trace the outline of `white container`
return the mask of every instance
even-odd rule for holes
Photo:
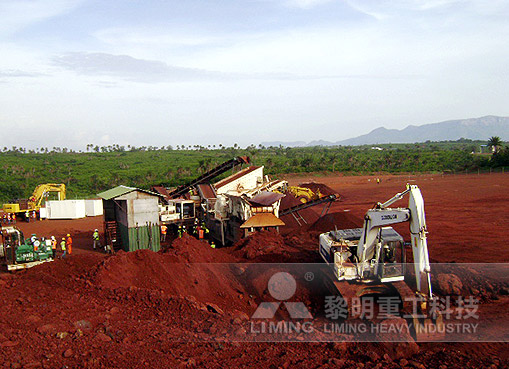
[[[85,209],[86,215],[87,217],[92,216],[96,216],[103,215],[103,206],[102,199],[92,199],[88,200],[85,200]]]
[[[39,209],[39,213],[40,219],[46,219],[47,217],[47,209],[43,207],[42,207]]]
[[[60,201],[46,201],[47,219],[74,219],[83,218],[86,216],[85,205],[85,200],[64,200]]]

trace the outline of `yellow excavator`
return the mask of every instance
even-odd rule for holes
[[[11,203],[3,204],[3,211],[6,213],[14,213],[30,211],[39,211],[42,204],[43,200],[49,196],[49,193],[53,192],[57,193],[58,200],[64,200],[66,196],[66,188],[65,184],[59,184],[47,183],[38,185],[29,199],[25,200],[21,200]]]
[[[305,203],[314,200],[316,200],[323,197],[319,190],[315,192],[310,189],[305,187],[293,186],[288,186],[287,190],[295,196],[300,202]]]

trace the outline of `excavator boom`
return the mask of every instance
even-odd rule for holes
[[[66,196],[66,188],[65,184],[58,184],[48,183],[46,184],[42,184],[37,186],[29,200],[29,205],[30,203],[34,209],[39,209],[44,198],[48,193],[52,192],[56,192],[58,195],[58,200],[64,200]]]
[[[28,200],[19,200],[15,203],[3,204],[3,208],[4,212],[13,212],[11,213],[30,211],[34,210],[38,211],[40,208],[45,197],[47,197],[50,192],[56,192],[58,196],[58,200],[65,200],[66,194],[66,188],[65,184],[45,183],[47,184],[41,184],[36,187],[33,193]]]

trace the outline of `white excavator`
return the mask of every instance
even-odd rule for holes
[[[326,263],[332,267],[333,275],[331,279],[335,289],[349,302],[354,296],[359,298],[366,295],[386,295],[397,294],[401,298],[403,310],[415,312],[415,305],[412,301],[418,301],[419,313],[426,313],[430,302],[433,298],[430,276],[430,268],[426,234],[427,232],[424,208],[424,202],[420,189],[415,185],[407,185],[406,190],[397,194],[383,203],[377,203],[373,209],[368,210],[364,218],[364,224],[362,228],[335,230],[321,234],[319,238],[319,253]],[[406,267],[405,240],[390,226],[402,222],[409,222],[415,279],[416,290],[415,292],[405,283]],[[390,208],[392,204],[402,199],[405,195],[409,196],[408,208]],[[436,315],[432,320],[437,321]],[[419,322],[413,321],[414,326]]]

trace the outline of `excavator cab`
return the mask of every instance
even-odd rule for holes
[[[382,282],[392,282],[404,279],[406,258],[405,249],[405,243],[402,236],[397,233],[392,227],[385,227],[381,229],[378,243],[379,245],[380,251],[375,254],[378,255],[378,259],[371,259],[376,264],[377,264],[375,268],[377,279]]]
[[[404,280],[406,256],[403,237],[391,227],[384,227],[380,229],[376,243],[376,251],[372,259],[365,263],[359,264],[357,261],[357,249],[362,233],[362,228],[346,229],[331,231],[320,236],[320,252],[325,261],[333,265],[339,280],[347,280],[358,279],[361,274],[363,279],[369,281],[377,280],[383,282],[390,282]]]

